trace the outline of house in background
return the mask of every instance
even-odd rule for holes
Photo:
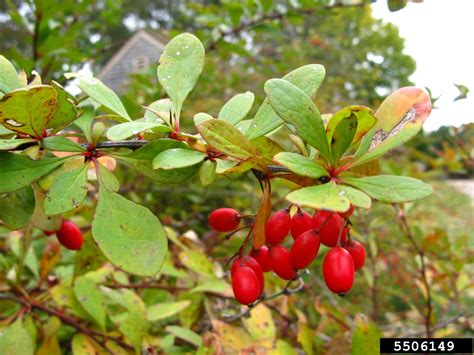
[[[157,65],[162,52],[164,51],[165,45],[168,41],[163,35],[153,32],[145,30],[140,30],[133,35],[121,48],[106,64],[97,77],[119,95],[125,92],[128,85],[130,74],[136,73],[152,65]]]

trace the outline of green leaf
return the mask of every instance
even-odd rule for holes
[[[403,144],[412,138],[421,130],[423,122],[427,119],[431,111],[432,106],[429,96],[423,90],[413,87],[405,87],[397,90],[385,99],[375,114],[377,121],[375,125],[363,139],[354,157],[353,166],[359,165],[376,158]]]
[[[331,116],[326,128],[328,140],[329,143],[331,143],[332,137],[336,128],[340,122],[353,116],[355,116],[357,121],[357,129],[355,134],[351,143],[352,145],[356,143],[362,139],[370,130],[376,123],[376,119],[373,114],[371,109],[363,106],[350,106],[340,110]]]
[[[101,346],[92,339],[86,335],[81,333],[77,333],[73,338],[71,348],[72,346],[72,351],[73,355],[94,355],[99,354],[102,349]]]
[[[12,63],[5,58],[4,56],[0,55],[0,92],[7,93],[14,90],[21,88],[23,86],[20,81],[16,70]]]
[[[13,153],[4,152],[0,152],[0,193],[15,191],[27,186],[53,170],[62,164],[63,164],[66,158],[43,158],[39,160],[32,160],[26,156]]]
[[[115,153],[113,156],[127,163],[149,178],[164,184],[180,184],[192,178],[198,172],[198,165],[178,169],[168,170],[154,170],[152,166],[152,160],[160,153],[166,150],[176,148],[189,148],[185,143],[170,139],[159,139],[151,142],[139,149],[130,153],[121,155]]]
[[[10,130],[9,130],[2,125],[0,125],[0,137],[5,138],[12,138],[17,135],[16,134],[16,133]]]
[[[157,72],[159,81],[174,104],[178,118],[179,116],[183,102],[195,85],[202,71],[205,52],[202,44],[197,37],[188,33],[183,33],[173,38],[166,46],[165,50],[161,55]]]
[[[44,129],[55,112],[57,105],[57,94],[53,87],[45,85],[41,85],[28,88],[16,90],[5,95],[0,100],[0,123],[10,130],[36,137],[41,137]]]
[[[290,83],[282,79],[271,79],[265,83],[265,91],[272,107],[275,111],[286,124],[294,127],[298,135],[309,144],[319,150],[322,156],[329,160],[331,156],[322,119],[317,107],[313,103],[310,97],[305,94],[302,90]]]
[[[200,181],[203,186],[208,186],[214,183],[217,177],[216,169],[218,164],[214,161],[208,160],[206,160],[201,166],[199,170],[199,177]]]
[[[33,190],[29,185],[19,190],[0,196],[0,219],[10,230],[17,230],[22,228],[31,220],[35,205],[35,199]]]
[[[118,191],[120,187],[120,183],[119,181],[113,172],[106,168],[103,164],[99,162],[98,167],[98,174],[101,181],[109,190],[116,192]]]
[[[40,141],[40,145],[44,148],[52,151],[75,152],[83,152],[86,150],[70,139],[62,136],[51,136],[45,138]]]
[[[91,76],[88,76],[76,73],[68,73],[64,75],[68,79],[77,78],[77,86],[92,99],[102,105],[109,110],[128,121],[132,120],[131,119],[126,110],[123,104],[115,93],[98,79]]]
[[[286,199],[292,203],[305,207],[335,211],[336,212],[343,212],[348,210],[350,206],[349,199],[339,192],[341,191],[336,184],[332,182],[326,184],[307,187],[294,191],[287,195]]]
[[[37,140],[33,139],[0,139],[0,150],[12,150],[22,145],[22,144],[34,142]]]
[[[80,117],[74,121],[74,125],[76,125],[84,134],[88,142],[92,142],[92,122],[94,118],[95,113],[95,109],[91,106],[85,106],[87,107],[82,107],[82,111]]]
[[[52,81],[51,85],[55,88],[57,95],[57,106],[56,110],[54,114],[48,122],[46,128],[53,128],[57,131],[62,128],[67,126],[77,118],[77,114],[75,106],[75,100],[69,96],[69,95],[65,90],[58,82]]]
[[[195,293],[211,292],[214,293],[222,293],[231,292],[230,287],[228,283],[223,280],[219,279],[212,279],[208,281],[201,281],[196,287],[192,288],[190,292]]]
[[[301,155],[295,153],[285,152],[281,152],[274,157],[274,161],[283,166],[287,168],[292,172],[299,175],[313,178],[317,179],[324,176],[329,176],[329,175],[325,168],[318,164],[313,160],[305,157]]]
[[[358,317],[357,316],[356,321],[352,335],[352,344],[351,355],[357,355],[380,354],[380,340],[381,334],[376,325],[369,321],[365,321]]]
[[[88,188],[87,185],[87,174],[88,164],[84,164],[82,167],[60,174],[54,181],[44,201],[44,210],[47,215],[56,215],[71,211],[81,205],[87,195]]]
[[[10,354],[33,355],[34,353],[34,345],[30,336],[26,329],[22,325],[21,320],[19,319],[8,327],[1,329],[0,334],[0,354]]]
[[[350,146],[356,133],[357,127],[357,118],[355,115],[351,115],[346,117],[339,122],[335,128],[332,135],[329,137],[328,135],[328,141],[331,147],[331,151],[333,162],[338,162]]]
[[[258,152],[248,139],[236,128],[230,124],[222,120],[216,119],[212,119],[201,123],[197,127],[200,134],[207,143],[221,152],[230,156],[241,159],[247,159],[258,155]]]
[[[175,315],[189,306],[192,303],[188,300],[184,300],[184,301],[161,303],[150,306],[147,310],[147,318],[150,322],[164,319]]]
[[[77,278],[74,283],[74,294],[81,305],[86,311],[90,317],[102,330],[105,330],[106,316],[105,298],[99,289],[96,281],[85,274]]]
[[[200,163],[205,159],[206,155],[200,152],[189,149],[177,148],[166,150],[158,154],[153,160],[153,169],[161,169],[168,170],[186,167],[195,165]]]
[[[337,185],[338,191],[339,189],[339,194],[346,197],[350,202],[354,206],[363,208],[368,209],[371,207],[371,202],[372,204],[371,198],[365,193],[357,189],[344,185]]]
[[[189,329],[183,327],[177,326],[167,326],[165,329],[167,332],[172,334],[178,338],[179,338],[198,347],[200,347],[202,344],[201,336],[197,333]]]
[[[144,116],[144,121],[149,122],[155,122],[159,123],[165,122],[169,126],[171,126],[170,119],[170,112],[175,112],[174,106],[171,100],[167,98],[155,101],[148,106]]]
[[[59,229],[61,225],[62,221],[62,215],[50,216],[46,215],[44,208],[44,204],[46,196],[40,189],[35,189],[35,207],[32,218],[31,222],[36,228],[47,231],[54,231]]]
[[[182,264],[188,269],[199,274],[204,276],[207,278],[215,278],[215,274],[214,265],[207,255],[197,250],[190,249],[182,251],[179,255],[179,259]]]
[[[219,113],[218,118],[230,123],[230,124],[235,125],[239,122],[245,118],[251,109],[254,101],[254,94],[248,90],[247,92],[233,96],[221,109]]]
[[[118,141],[126,139],[141,132],[153,129],[153,131],[158,132],[170,132],[171,130],[168,126],[155,122],[133,121],[131,122],[127,122],[112,126],[107,132],[107,136],[110,140],[114,141]]]
[[[134,346],[137,353],[139,353],[142,346],[143,339],[146,335],[148,330],[148,323],[146,317],[146,306],[140,297],[131,290],[122,290],[118,291],[108,289],[108,295],[113,294],[118,301],[120,306],[125,307],[126,312],[113,317],[113,322],[118,323],[119,329]]]
[[[371,197],[385,203],[400,203],[418,200],[426,197],[432,194],[433,190],[431,186],[415,178],[401,176],[383,175],[379,175],[377,176],[372,176],[357,178],[343,177],[343,182],[364,192]]]
[[[194,115],[193,119],[195,126],[197,126],[201,123],[208,120],[212,119],[214,118],[210,115],[206,113],[201,112]]]
[[[167,241],[165,232],[159,220],[145,207],[138,205],[111,191],[101,185],[99,189],[99,196],[92,226],[92,233],[97,245],[111,263],[129,273],[144,276],[154,276],[161,268],[167,252]]]
[[[322,65],[316,64],[311,64],[298,68],[284,76],[283,79],[294,85],[300,89],[311,98],[314,97],[321,84],[324,79],[325,73],[325,69]],[[246,134],[249,139],[253,139],[269,133],[280,127],[283,123],[279,116],[273,110],[267,97],[259,108]]]

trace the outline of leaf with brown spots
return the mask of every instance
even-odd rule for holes
[[[368,134],[363,138],[354,158],[353,166],[359,165],[376,158],[403,144],[412,138],[421,130],[423,122],[428,118],[432,108],[430,97],[422,90],[415,87],[405,87],[397,90],[385,99],[375,114],[377,122]]]
[[[57,92],[53,87],[45,85],[32,86],[34,87],[15,90],[3,96],[0,100],[0,123],[10,130],[20,133],[35,137],[41,137],[43,130],[56,111],[57,107]]]

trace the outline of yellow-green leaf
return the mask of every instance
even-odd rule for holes
[[[303,156],[299,154],[287,152],[283,152],[278,154],[274,157],[274,161],[283,166],[287,168],[294,173],[299,175],[313,178],[317,179],[325,176],[329,176],[329,173],[320,165],[313,160]]]
[[[246,159],[258,155],[258,151],[244,135],[239,130],[229,123],[218,119],[210,119],[199,124],[197,128],[202,137],[207,143],[226,155],[241,159]]]
[[[247,92],[233,96],[221,109],[219,113],[218,118],[230,123],[230,124],[235,125],[239,122],[245,118],[251,109],[254,101],[254,94],[248,90]]]

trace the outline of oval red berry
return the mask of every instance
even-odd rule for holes
[[[257,249],[252,251],[251,256],[259,263],[261,268],[263,272],[267,272],[272,271],[272,269],[269,260],[268,254],[269,250],[267,246],[264,245]]]
[[[264,286],[264,278],[263,271],[260,265],[257,260],[252,257],[248,256],[241,257],[243,258],[238,257],[233,263],[231,267],[231,276],[233,276],[239,267],[246,266],[250,267],[255,273],[258,278],[259,282],[259,285],[260,293],[263,292]]]
[[[353,240],[352,240],[350,244],[345,245],[344,248],[345,249],[349,252],[353,259],[355,268],[355,271],[359,270],[364,265],[366,256],[366,252],[365,249],[361,243],[357,241]]]
[[[328,288],[333,292],[341,295],[347,293],[352,288],[354,281],[354,275],[355,271],[353,259],[348,251],[340,247],[335,247],[326,254],[323,263],[323,277]]]
[[[292,237],[296,240],[299,236],[308,231],[312,229],[312,218],[310,214],[304,211],[299,211],[291,218],[291,222],[290,227]]]
[[[298,237],[295,241],[290,251],[290,260],[291,264],[294,269],[304,269],[309,266],[316,257],[318,253],[320,246],[320,238],[318,234],[313,230],[309,230]]]
[[[213,211],[209,216],[208,221],[211,228],[219,232],[229,232],[235,230],[239,226],[240,222],[240,217],[239,213],[235,210],[230,208],[221,208]]]
[[[60,228],[56,233],[58,239],[61,244],[68,249],[73,250],[80,250],[82,246],[83,242],[83,236],[81,231],[77,225],[73,222],[69,220],[64,220]]]
[[[296,277],[296,273],[291,264],[290,259],[290,252],[282,246],[276,245],[270,248],[269,253],[269,260],[273,271],[281,278],[286,280],[290,280]]]
[[[329,247],[335,247],[337,244],[340,233],[340,243],[344,243],[346,239],[347,235],[347,229],[343,225],[343,221],[339,214],[329,211],[319,211],[314,214],[313,220],[313,228],[317,231],[319,231],[320,239],[321,243]],[[342,227],[343,229],[341,233]]]
[[[242,304],[247,305],[256,301],[260,296],[260,287],[258,278],[254,271],[248,266],[239,266],[235,271],[232,277],[232,286],[234,295],[238,302]]]
[[[281,243],[289,233],[290,229],[291,218],[289,212],[284,209],[274,213],[268,220],[265,227],[265,237],[267,243],[273,245]]]

